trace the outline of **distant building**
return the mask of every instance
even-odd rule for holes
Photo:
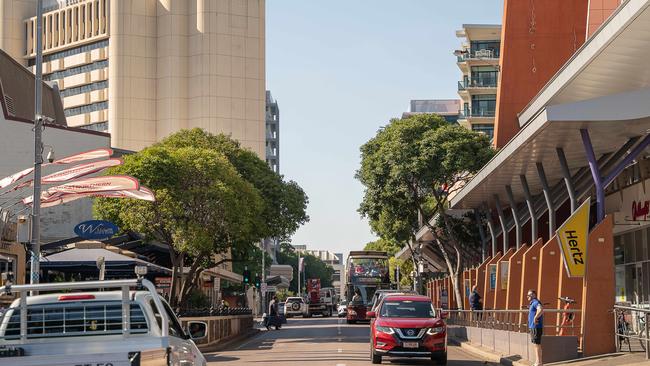
[[[469,129],[486,134],[492,139],[494,135],[494,125],[496,109],[497,89],[499,74],[500,41],[501,37],[501,25],[485,24],[464,24],[462,29],[457,31],[456,36],[464,40],[461,45],[461,49],[454,52],[457,57],[457,64],[462,73],[462,80],[458,82],[458,93],[462,100],[461,114],[458,123]]]
[[[280,156],[279,151],[280,150],[279,145],[279,130],[280,124],[278,103],[273,98],[270,91],[266,91],[266,161],[274,172],[279,173],[279,160]]]
[[[402,119],[414,115],[432,113],[437,114],[441,116],[450,123],[457,123],[460,115],[461,105],[461,101],[456,99],[435,99],[431,100],[410,100],[410,111],[403,113]]]
[[[294,249],[299,253],[312,255],[318,258],[335,270],[332,277],[332,287],[336,289],[337,294],[341,295],[341,290],[344,285],[344,272],[343,253],[335,253],[325,250],[308,250],[306,245],[293,245]]]

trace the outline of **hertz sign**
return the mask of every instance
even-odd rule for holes
[[[559,244],[563,255],[565,267],[570,277],[583,277],[585,273],[587,253],[587,247],[589,228],[590,197],[565,221],[565,223],[556,231]]]

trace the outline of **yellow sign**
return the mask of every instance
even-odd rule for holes
[[[565,267],[570,277],[583,277],[585,273],[587,254],[587,247],[589,227],[590,197],[563,223],[556,232],[559,244],[563,255]]]

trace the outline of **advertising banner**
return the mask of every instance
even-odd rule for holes
[[[75,154],[54,161],[52,164],[69,164],[87,160],[106,158],[112,156],[113,150],[109,148],[102,148]]]
[[[66,193],[53,196],[41,202],[41,207],[51,207],[70,202],[83,198],[89,197],[116,198],[130,198],[148,201],[155,202],[155,196],[151,190],[143,186],[141,186],[139,190],[125,190],[101,192],[81,193]]]
[[[580,206],[559,228],[556,232],[558,240],[562,253],[567,274],[571,277],[583,277],[585,273],[589,223],[590,197],[580,205]]]
[[[496,279],[497,265],[495,264],[490,264],[488,269],[489,277],[490,290],[495,290],[496,286]]]
[[[43,192],[41,196],[41,200],[47,202],[57,198],[66,193],[90,193],[121,190],[139,190],[139,180],[129,176],[102,176],[100,177],[93,177],[74,181],[50,188]],[[33,195],[23,199],[23,204],[31,204],[33,200]]]
[[[501,261],[500,264],[500,274],[501,286],[501,290],[507,290],[508,281],[509,263],[510,262],[505,261]]]
[[[19,172],[13,174],[0,180],[0,188],[4,188],[14,183],[29,174],[33,171],[33,167],[31,167],[26,169]]]

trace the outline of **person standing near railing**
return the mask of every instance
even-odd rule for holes
[[[542,366],[542,354],[541,341],[543,333],[543,308],[541,303],[538,299],[535,290],[528,290],[527,297],[529,301],[528,327],[531,338],[531,342],[533,343],[536,355],[536,361],[533,366]]]
[[[482,311],[483,309],[481,299],[482,301],[482,298],[478,292],[477,287],[475,284],[472,288],[472,292],[469,298],[470,308],[473,312],[476,311]],[[473,320],[480,320],[482,317],[480,312],[473,316]]]

